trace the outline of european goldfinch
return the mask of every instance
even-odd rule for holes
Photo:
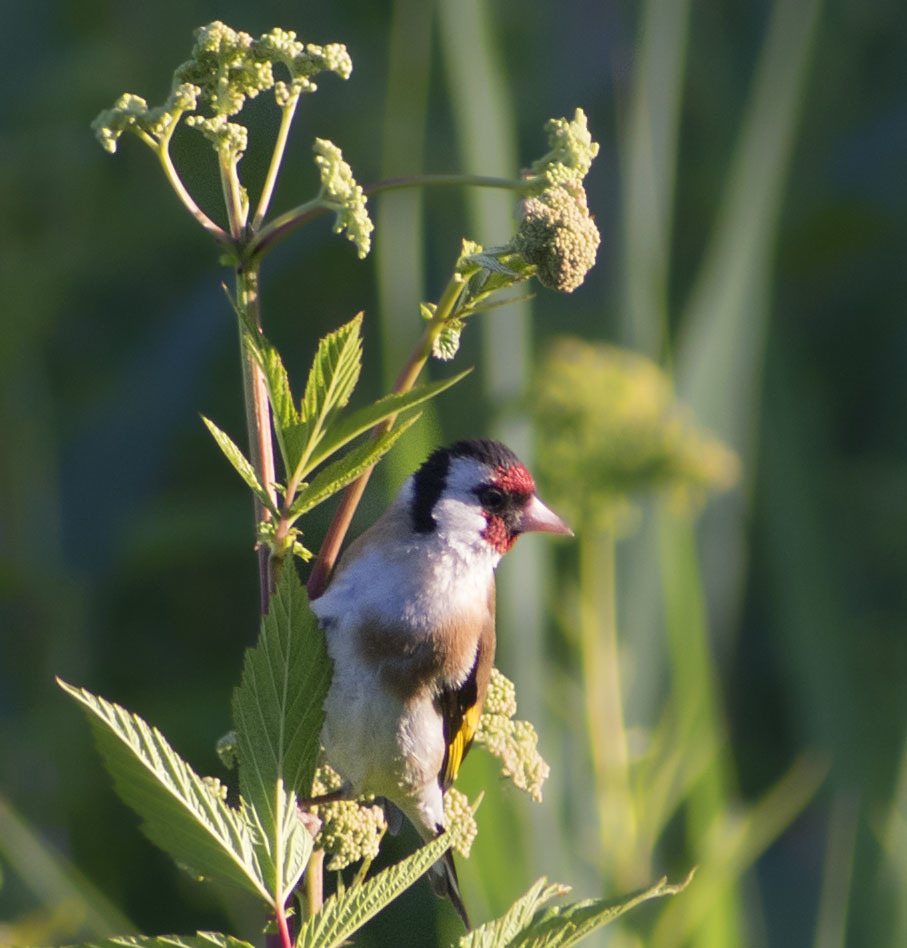
[[[328,762],[341,775],[350,796],[369,794],[386,798],[402,811],[426,841],[445,829],[443,794],[452,783],[475,734],[491,672],[495,649],[495,567],[522,532],[572,533],[565,523],[539,500],[531,474],[510,449],[495,441],[471,440],[436,450],[404,484],[386,513],[347,549],[326,592],[311,604],[324,632],[334,671],[326,701],[322,741]],[[468,929],[470,923],[460,895],[451,852],[428,872],[436,893],[449,896]]]

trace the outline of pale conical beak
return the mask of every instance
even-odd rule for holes
[[[533,495],[527,505],[522,512],[518,528],[519,532],[543,532],[573,536],[574,532],[564,521],[546,506],[542,502],[537,496]]]

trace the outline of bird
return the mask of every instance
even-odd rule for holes
[[[390,802],[408,818],[425,842],[445,831],[443,795],[452,784],[475,736],[493,665],[495,649],[495,569],[520,535],[531,531],[573,535],[569,526],[539,499],[532,476],[513,451],[497,440],[462,440],[434,451],[403,484],[387,511],[346,549],[325,592],[310,604],[324,633],[334,672],[325,701],[321,739],[327,761],[339,773],[349,799],[371,794]],[[449,897],[468,931],[471,927],[450,850],[427,872],[436,895]]]

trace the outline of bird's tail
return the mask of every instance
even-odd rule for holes
[[[468,931],[472,928],[467,911],[459,890],[459,884],[452,851],[448,850],[440,860],[434,864],[428,872],[428,877],[436,895],[442,898],[449,898]]]

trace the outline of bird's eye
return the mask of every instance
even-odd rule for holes
[[[505,494],[500,488],[492,486],[483,488],[479,497],[484,508],[490,512],[495,513],[501,511],[505,504]]]

